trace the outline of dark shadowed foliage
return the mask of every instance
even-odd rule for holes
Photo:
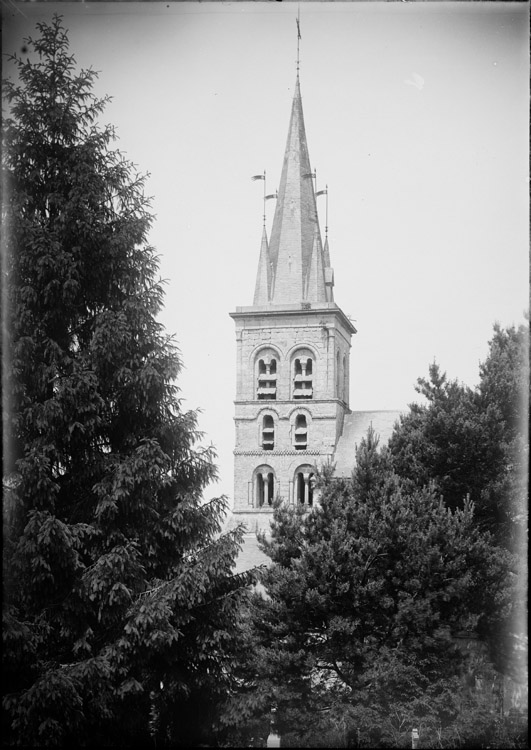
[[[175,380],[181,366],[176,347],[156,318],[164,299],[156,255],[147,242],[151,219],[143,179],[118,151],[112,150],[113,127],[97,125],[108,100],[94,98],[92,70],[77,71],[60,17],[39,26],[40,37],[26,41],[30,58],[11,58],[18,79],[3,85],[8,108],[3,145],[3,217],[6,368],[4,382],[7,405],[4,537],[4,591],[3,742],[31,746],[113,746],[186,745],[212,741],[216,707],[231,685],[231,636],[249,576],[233,576],[230,571],[241,540],[240,530],[220,535],[225,509],[224,497],[203,503],[203,491],[215,474],[212,449],[200,447],[195,413],[182,411]]]
[[[394,472],[389,452],[378,450],[377,438],[371,430],[357,452],[357,464],[351,479],[335,479],[329,466],[320,473],[318,505],[310,511],[277,504],[271,541],[261,540],[273,563],[262,578],[268,596],[255,596],[242,629],[248,640],[246,660],[243,651],[239,690],[226,717],[239,743],[255,733],[274,703],[283,746],[342,746],[385,747],[410,746],[412,727],[421,727],[424,746],[448,747],[479,740],[493,728],[493,701],[467,687],[467,673],[483,678],[494,673],[480,642],[475,653],[464,652],[456,635],[482,627],[488,630],[503,616],[511,601],[510,553],[496,546],[490,534],[478,529],[470,502],[455,510],[448,509],[437,493],[428,487],[420,489]]]
[[[491,656],[497,668],[519,682],[525,677],[526,650],[521,648],[527,632],[527,508],[528,498],[529,332],[525,326],[503,328],[495,324],[487,359],[480,366],[479,384],[474,390],[448,378],[435,364],[430,367],[428,379],[419,379],[417,389],[426,399],[426,404],[412,404],[409,413],[402,417],[389,442],[394,470],[419,488],[431,485],[449,507],[463,507],[467,499],[473,502],[475,522],[482,529],[489,530],[497,544],[514,554],[513,575],[516,582],[514,598],[505,618],[488,632]]]

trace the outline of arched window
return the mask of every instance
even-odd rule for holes
[[[254,480],[254,506],[258,508],[271,506],[273,503],[275,488],[275,483],[273,471],[270,467],[264,466],[256,470]]]
[[[308,466],[309,467],[301,467],[295,472],[294,485],[295,502],[309,507],[313,507],[314,481],[314,473],[312,468]]]
[[[336,353],[336,396],[337,398],[341,398],[340,384],[340,355],[338,350]]]
[[[260,400],[276,400],[277,388],[277,362],[275,358],[271,357],[264,357],[258,360],[257,398]]]
[[[261,444],[263,450],[274,450],[274,421],[272,415],[264,415],[262,422]]]
[[[294,438],[293,442],[296,450],[306,450],[308,443],[308,430],[306,416],[303,414],[298,414],[295,419],[294,434]]]
[[[313,399],[313,362],[311,357],[305,356],[300,356],[294,359],[293,366],[293,399]]]

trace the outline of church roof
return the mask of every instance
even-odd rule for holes
[[[356,447],[360,445],[361,441],[367,434],[368,429],[372,426],[379,439],[380,447],[386,444],[391,436],[395,424],[403,412],[389,410],[387,411],[355,411],[345,415],[342,434],[337,444],[334,456],[335,467],[335,476],[342,477],[350,476],[355,464]]]
[[[253,532],[244,535],[242,548],[236,560],[233,570],[234,573],[239,573],[264,565],[271,565],[271,560],[259,547],[256,534]],[[235,523],[231,524],[234,528]]]
[[[328,247],[326,262],[321,238],[316,203],[315,190],[306,137],[299,80],[297,76],[279,189],[269,244],[265,252],[263,237],[254,301],[254,305],[267,303],[278,305],[302,302],[320,303],[333,300],[331,285],[332,274],[326,272],[329,262]]]

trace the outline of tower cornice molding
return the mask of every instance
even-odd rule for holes
[[[339,398],[332,398],[330,399],[322,399],[300,400],[295,401],[287,399],[283,400],[278,399],[270,401],[259,401],[254,399],[240,400],[234,400],[235,406],[251,406],[256,408],[257,404],[263,404],[270,403],[281,406],[286,406],[293,405],[292,411],[299,409],[311,410],[310,404],[316,404],[321,405],[326,404],[346,406],[345,402]],[[313,413],[312,420],[328,420],[335,417],[329,414],[321,415]],[[234,417],[240,421],[245,420],[255,421],[256,417],[256,412],[251,416],[240,416]],[[289,416],[283,415],[279,415],[279,419],[289,419]],[[274,407],[264,407],[275,411],[279,411]]]
[[[269,456],[293,456],[297,455],[302,457],[307,456],[320,456],[324,458],[333,454],[331,453],[326,454],[317,449],[311,450],[298,450],[294,449],[278,450],[265,451],[258,449],[251,450],[235,449],[233,453],[235,455],[258,456],[265,458]]]
[[[334,303],[328,303],[315,306],[310,303],[302,303],[279,306],[274,305],[241,307],[237,307],[235,311],[228,314],[235,320],[259,318],[277,318],[281,316],[285,316],[293,318],[306,316],[315,317],[322,316],[326,314],[335,316],[340,319],[344,326],[350,334],[356,334],[357,330],[344,312]]]

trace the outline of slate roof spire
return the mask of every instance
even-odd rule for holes
[[[253,305],[263,305],[268,304],[271,285],[271,264],[266,229],[265,225],[263,228],[260,255],[254,297]]]
[[[309,156],[305,130],[299,79],[297,75],[285,153],[269,245],[265,248],[263,236],[257,279],[254,304],[271,304],[278,305],[308,302],[317,304],[332,300],[331,279],[333,284],[331,269],[327,271],[329,260],[324,254],[319,225],[313,176]],[[264,281],[267,277],[267,296],[264,292]]]

